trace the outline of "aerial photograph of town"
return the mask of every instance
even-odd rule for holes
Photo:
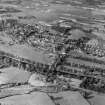
[[[0,105],[105,105],[105,0],[0,0]]]

